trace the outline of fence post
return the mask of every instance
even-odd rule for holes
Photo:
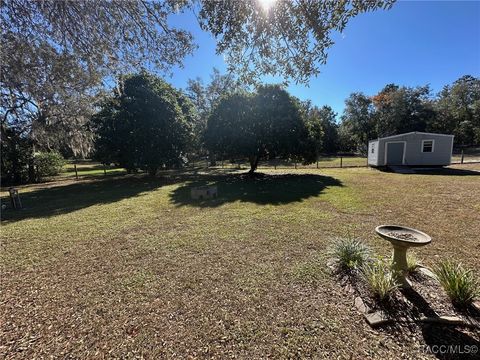
[[[464,149],[462,149],[461,152],[461,164],[465,163],[464,162]]]
[[[15,209],[21,209],[22,207],[22,206],[19,194],[17,189],[12,187],[12,188],[9,189],[9,193],[12,206]]]
[[[340,168],[343,168],[343,158],[341,155],[340,160]]]

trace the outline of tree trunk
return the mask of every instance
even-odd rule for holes
[[[21,175],[20,168],[17,156],[17,154],[14,154],[12,164],[12,176],[13,184],[20,184],[21,182]]]
[[[148,168],[148,172],[149,176],[154,177],[155,177],[156,174],[158,169],[157,167],[152,166]]]
[[[251,167],[249,171],[249,174],[253,174],[257,168],[258,167],[259,157],[255,155],[256,156],[249,156],[249,162]]]
[[[40,181],[38,171],[38,167],[36,170],[35,167],[35,160],[34,156],[35,152],[35,147],[33,144],[32,148],[32,152],[30,158],[29,156],[28,165],[28,172],[29,182],[32,183]]]
[[[216,158],[214,154],[209,154],[209,163],[210,165],[208,166],[216,166]]]

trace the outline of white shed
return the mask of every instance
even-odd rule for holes
[[[400,134],[369,141],[368,150],[368,164],[371,166],[385,166],[394,165],[417,166],[443,166],[450,165],[453,146],[454,135],[419,132],[411,132]]]

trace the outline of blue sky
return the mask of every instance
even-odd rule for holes
[[[330,50],[327,64],[321,67],[321,72],[317,77],[311,78],[309,86],[291,84],[288,89],[292,94],[302,99],[310,99],[316,105],[330,105],[338,114],[343,111],[345,98],[352,92],[361,91],[370,95],[377,93],[383,86],[389,83],[410,86],[429,84],[435,92],[465,74],[480,76],[480,1],[402,1],[396,3],[391,10],[361,14],[349,22],[344,33],[335,35],[336,42]],[[215,54],[215,39],[208,33],[202,32],[191,14],[176,15],[172,22],[186,28],[192,32],[199,47],[193,54],[185,59],[183,69],[179,68],[174,69],[172,77],[168,79],[175,87],[184,88],[189,78],[202,77],[206,82],[215,66],[222,71],[226,68],[223,57]]]

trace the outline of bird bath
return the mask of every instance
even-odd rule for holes
[[[411,287],[406,277],[408,267],[407,264],[407,248],[425,246],[431,242],[431,237],[428,235],[418,230],[402,226],[392,225],[382,225],[375,228],[376,233],[381,237],[391,243],[393,247],[393,269],[397,280],[401,287],[406,288]]]

